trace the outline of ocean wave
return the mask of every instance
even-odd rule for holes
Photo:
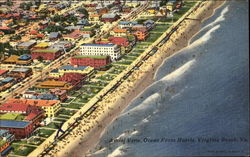
[[[124,145],[122,145],[120,146],[113,151],[112,153],[108,154],[108,156],[106,157],[119,157],[125,154],[125,152],[123,150],[125,149]]]
[[[213,22],[209,23],[201,28],[201,30],[197,33],[196,38],[199,37],[199,34],[203,34],[211,29],[222,22],[225,21],[225,16],[229,11],[229,5],[227,6],[222,10],[220,14]],[[188,45],[190,45],[196,41],[198,40],[194,38],[192,38],[191,40],[190,38]]]
[[[201,45],[202,44],[203,44],[207,42],[211,39],[212,36],[212,32],[213,33],[220,28],[221,25],[219,24],[212,27],[212,28],[208,30],[205,34],[196,40],[191,43],[186,49],[192,49]]]
[[[166,85],[166,83],[175,82],[177,80],[181,79],[181,78],[195,62],[195,59],[193,59],[185,63],[180,67],[176,69],[176,70],[162,78],[160,81],[163,81]]]

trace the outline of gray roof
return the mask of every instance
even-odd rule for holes
[[[28,42],[24,42],[19,44],[18,46],[24,47],[28,47],[34,44],[36,44],[36,41],[30,41]]]
[[[58,32],[52,32],[49,34],[49,38],[55,38],[59,37],[60,33]]]
[[[104,14],[103,13],[102,18],[115,18],[116,16],[116,14],[111,14],[113,13],[109,14]]]

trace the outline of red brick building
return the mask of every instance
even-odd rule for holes
[[[96,68],[98,67],[107,65],[111,63],[111,60],[109,56],[74,56],[76,57],[72,57],[70,63],[71,61],[71,65],[86,66],[90,66]]]
[[[0,129],[10,130],[9,131],[10,133],[15,135],[16,140],[17,139],[20,139],[28,137],[31,135],[34,129],[33,123],[32,122],[22,121],[6,120],[0,120]]]
[[[121,46],[129,46],[130,43],[129,42],[128,38],[124,37],[111,37],[108,39],[111,43]]]
[[[37,59],[41,57],[42,58],[45,60],[54,60],[58,58],[61,54],[61,51],[58,49],[36,49],[38,50],[33,50],[31,53],[32,59]]]
[[[76,85],[79,83],[81,83],[79,82],[85,78],[85,75],[84,74],[74,73],[64,73],[64,75],[58,78],[60,79],[57,80],[62,81],[64,81],[70,83],[75,86]]]
[[[17,139],[25,138],[30,136],[36,127],[39,126],[44,117],[44,111],[40,108],[36,106],[32,106],[24,104],[21,104],[9,103],[7,104],[3,104],[0,108],[0,113],[4,114],[16,114],[21,115],[24,117],[21,119],[17,119],[12,117],[9,119],[1,119],[0,122],[0,129],[5,129],[10,131],[10,133],[14,134]]]

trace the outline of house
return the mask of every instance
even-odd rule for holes
[[[169,0],[166,5],[167,10],[171,11],[171,12],[175,10],[176,9],[177,1],[175,0]]]
[[[9,27],[0,27],[0,31],[5,33],[6,34],[10,34],[15,32],[16,31]]]
[[[36,45],[36,41],[30,41],[28,42],[23,42],[18,45],[17,46],[18,49],[30,49],[34,46]]]
[[[110,56],[111,58],[111,60],[115,60],[119,59],[121,54],[119,53],[121,53],[120,48],[118,45],[112,44],[82,44],[80,47],[80,51],[81,55],[86,56]]]
[[[0,76],[2,77],[6,76],[6,75],[9,71],[10,70],[6,70],[0,69]]]
[[[107,14],[103,14],[101,18],[101,21],[104,22],[110,22],[111,23],[119,19],[120,18],[117,14],[109,13]]]
[[[114,28],[110,33],[110,35],[118,37],[125,36],[127,36],[129,32],[129,30],[125,28],[121,29],[122,28]]]
[[[122,12],[125,13],[130,13],[132,11],[132,7],[128,6],[123,6],[122,8]]]
[[[51,94],[55,95],[60,99],[58,100],[64,101],[68,98],[67,93],[67,91],[65,90],[55,89],[51,89],[49,90]]]
[[[12,104],[21,104],[25,105],[36,106],[42,108],[45,112],[45,116],[50,117],[55,117],[56,113],[59,111],[61,106],[60,105],[60,101],[58,100],[47,100],[31,99],[11,99],[7,100],[7,103]]]
[[[135,44],[135,40],[131,40],[130,42],[129,38],[125,37],[110,37],[108,40],[113,44],[119,45],[121,48],[121,54],[123,54],[130,51]]]
[[[7,130],[0,129],[0,156],[4,156],[10,151],[12,147],[11,148],[11,143],[13,142],[15,137],[14,136],[13,134],[12,134]]]
[[[65,29],[70,31],[81,30],[82,28],[82,26],[78,25],[80,26],[69,26],[65,27]]]
[[[147,30],[151,30],[155,25],[155,22],[152,20],[147,20],[143,23],[144,25],[145,27],[146,25]]]
[[[76,25],[85,26],[91,25],[90,24],[87,19],[83,19],[83,20],[78,21]]]
[[[50,46],[49,49],[57,49],[61,50],[65,52],[69,51],[72,47],[73,48],[74,45],[70,42],[68,41],[60,41],[58,42],[57,42]]]
[[[97,9],[97,13],[100,15],[106,14],[110,11],[109,10],[107,7],[104,7]]]
[[[156,14],[158,10],[156,7],[149,7],[151,8],[147,8],[147,12],[151,14]]]
[[[58,58],[62,53],[63,52],[59,49],[35,49],[37,50],[33,50],[31,53],[32,57],[32,59],[37,59],[41,58],[45,60],[54,60]]]
[[[81,66],[90,66],[96,68],[98,67],[107,65],[111,63],[111,60],[109,56],[73,56],[75,57],[71,57],[70,62],[70,64],[74,66],[74,65]]]
[[[49,35],[49,39],[50,41],[54,41],[60,38],[61,36],[62,35],[58,32],[51,32]]]
[[[138,22],[136,21],[120,21],[118,24],[119,28],[123,28],[121,29],[125,28],[129,28],[133,27],[133,26],[138,24]]]
[[[132,27],[131,29],[135,31],[138,30],[143,30],[143,29],[147,30],[147,27],[142,24],[137,24],[133,26]]]
[[[83,38],[83,36],[80,30],[75,30],[75,31],[69,34],[65,35],[63,35],[63,39],[67,41],[73,41]]]
[[[100,19],[101,15],[97,14],[91,14],[90,13],[89,18],[90,21],[99,23],[100,21]]]
[[[149,32],[147,30],[143,29],[142,30],[138,30],[134,32],[133,31],[133,36],[134,34],[137,38],[137,40],[142,41],[147,40],[145,39],[149,36]]]
[[[9,77],[6,78],[0,81],[0,91],[4,91],[12,86],[15,82],[15,78]]]

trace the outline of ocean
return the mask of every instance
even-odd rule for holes
[[[190,41],[188,46],[166,60],[157,71],[156,77],[154,83],[150,86],[139,96],[128,107],[106,130],[103,134],[97,148],[92,150],[88,156],[97,157],[163,157],[186,156],[236,156],[249,155],[249,67],[248,10],[248,1],[240,1],[232,0],[225,3],[221,8],[217,9],[214,15],[202,24],[202,28]]]

